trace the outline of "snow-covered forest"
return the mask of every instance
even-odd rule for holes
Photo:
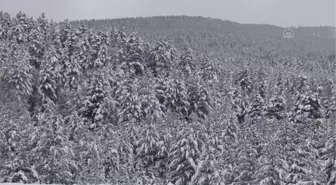
[[[199,185],[336,185],[336,81],[335,38],[325,34],[329,28],[297,28],[293,39],[284,39],[282,35],[283,28],[267,25],[247,25],[207,18],[179,16],[109,20],[93,20],[53,22],[43,14],[35,20],[22,12],[12,17],[7,13],[0,11],[0,183],[88,184]],[[325,35],[314,36],[319,31]]]

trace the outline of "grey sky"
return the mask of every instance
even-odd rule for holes
[[[243,23],[270,24],[286,27],[289,26],[335,26],[336,18],[336,0],[0,0],[0,10],[14,15],[21,10],[31,16],[39,16],[42,12],[46,13],[47,17],[58,21],[66,19],[72,20],[87,19],[95,18],[95,19],[145,16],[166,15],[186,15],[201,16],[217,18]]]

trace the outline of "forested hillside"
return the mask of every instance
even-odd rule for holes
[[[52,22],[43,15],[36,19],[30,18],[22,12],[13,17],[6,13],[0,12],[0,182],[12,182],[58,184],[121,184],[228,185],[334,185],[336,181],[336,151],[335,147],[336,105],[336,82],[335,39],[329,36],[321,37],[299,34],[293,39],[283,39],[282,34],[283,28],[267,25],[243,25],[227,21],[196,17],[164,17],[67,22]]]
[[[208,18],[184,16],[157,16],[159,17],[139,18],[127,18],[117,19],[95,20],[89,20],[73,21],[72,24],[76,26],[85,25],[90,28],[102,30],[107,30],[112,26],[119,28],[123,28],[127,32],[131,32],[136,31],[143,38],[149,41],[155,42],[160,37],[168,38],[174,42],[175,47],[179,48],[184,47],[186,43],[193,49],[215,50],[222,49],[237,51],[241,49],[236,47],[250,48],[256,45],[264,47],[261,49],[273,48],[279,50],[283,50],[287,48],[301,52],[314,52],[318,51],[331,52],[335,52],[335,37],[336,29],[332,27],[303,27],[291,28],[295,33],[295,38],[290,42],[284,42],[282,35],[284,28],[276,26],[270,25],[241,24],[234,22]]]

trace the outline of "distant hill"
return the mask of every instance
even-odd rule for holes
[[[135,31],[143,38],[148,41],[156,41],[160,36],[171,40],[175,46],[180,48],[186,45],[194,49],[206,51],[219,52],[217,51],[237,52],[241,51],[255,53],[255,50],[269,52],[269,50],[280,50],[285,53],[303,53],[319,52],[328,55],[335,53],[335,28],[329,27],[304,27],[292,28],[295,33],[295,37],[290,40],[283,39],[283,32],[285,28],[271,25],[243,24],[230,21],[203,17],[179,16],[157,16],[155,17],[123,18],[117,19],[91,20],[73,21],[72,24],[78,26],[82,24],[94,29],[101,30],[107,29],[113,26],[117,28],[122,28],[127,32]]]
[[[155,16],[153,17],[123,18],[116,19],[94,20],[73,21],[74,24],[83,23],[87,25],[92,27],[103,28],[107,26],[114,26],[118,28],[123,26],[129,31],[138,30],[136,31],[142,32],[150,30],[152,33],[152,31],[165,33],[172,30],[176,31],[181,29],[185,29],[202,30],[206,29],[210,31],[218,33],[235,32],[261,36],[265,37],[274,36],[279,36],[279,32],[281,33],[285,28],[277,26],[272,25],[260,24],[242,24],[226,20],[217,19],[211,18],[200,17],[186,16]],[[302,37],[310,37],[331,38],[335,38],[335,34],[336,30],[334,27],[324,26],[319,27],[302,27],[292,28],[295,32],[297,36]]]

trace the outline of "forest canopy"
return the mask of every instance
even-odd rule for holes
[[[313,28],[296,28],[294,39],[283,39],[282,34],[283,28],[269,25],[247,25],[207,18],[179,16],[106,20],[92,20],[53,22],[43,14],[35,20],[22,12],[13,17],[4,12],[0,12],[0,182],[13,182],[59,184],[107,183],[114,184],[173,184],[177,185],[226,184],[232,185],[243,184],[268,185],[321,184],[332,185],[336,183],[335,135],[336,105],[336,81],[335,38],[329,35],[329,27]],[[321,33],[319,38],[312,33]]]

